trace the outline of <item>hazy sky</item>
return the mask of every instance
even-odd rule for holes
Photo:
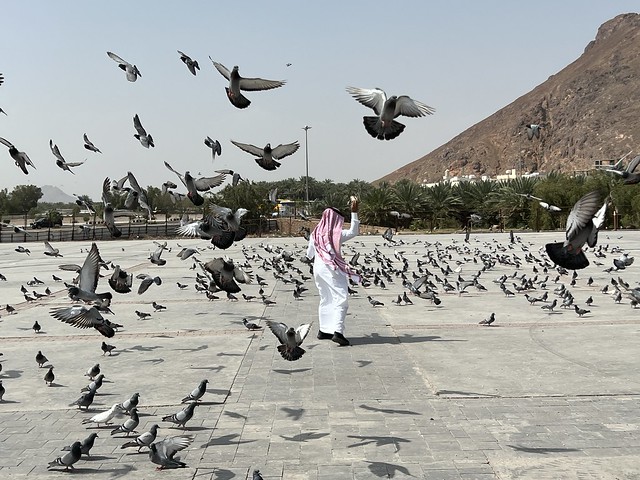
[[[16,166],[0,144],[0,188],[12,188],[15,184],[56,185],[68,193],[87,194],[99,200],[103,177],[119,178],[132,171],[144,187],[178,179],[162,165],[165,159],[177,170],[208,175],[215,169],[230,168],[253,180],[274,180],[305,176],[304,126],[308,124],[309,175],[318,179],[372,181],[424,155],[527,92],[579,57],[601,24],[619,14],[637,10],[637,1],[439,1],[248,1],[242,2],[186,1],[41,1],[3,1],[0,35],[0,70],[6,81],[0,88],[0,106],[9,116],[0,115],[0,135],[27,153],[38,169],[25,176]],[[388,95],[405,94],[436,108],[435,115],[423,118],[399,118],[407,129],[393,141],[379,141],[366,134],[361,117],[373,113],[344,92],[347,85],[384,89]],[[230,68],[238,64],[242,76],[288,81],[284,87],[270,91],[245,93],[253,104],[243,111],[230,105],[223,89],[228,83],[214,68],[208,56]],[[251,157],[230,143],[231,139],[260,146],[299,141],[302,147],[273,172],[262,170]],[[143,77],[133,84],[106,54],[109,49],[139,67]],[[48,146],[52,138],[68,161],[88,160],[73,175],[58,168]],[[137,113],[157,147],[145,150],[135,138],[132,117]],[[207,135],[222,142],[222,154],[212,166],[210,151],[202,142]],[[200,62],[201,70],[195,78],[179,59],[178,49]],[[103,154],[90,153],[83,148],[82,134],[86,132]]]

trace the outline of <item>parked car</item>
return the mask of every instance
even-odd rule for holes
[[[62,226],[62,219],[58,218],[58,219],[51,220],[48,218],[38,218],[31,224],[31,228],[34,229],[46,228],[58,226]]]

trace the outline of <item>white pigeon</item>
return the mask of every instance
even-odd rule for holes
[[[115,418],[122,418],[124,415],[123,409],[121,408],[119,404],[114,404],[111,408],[103,412],[97,414],[90,418],[82,421],[83,424],[94,423],[98,425],[103,424],[109,424]]]
[[[423,103],[413,99],[405,95],[387,97],[386,93],[381,89],[377,88],[370,89],[354,87],[347,87],[347,92],[353,96],[360,103],[374,110],[376,116],[367,116],[363,117],[363,122],[366,130],[373,137],[382,140],[390,140],[395,138],[401,134],[404,130],[406,126],[394,120],[400,115],[410,117],[421,117],[433,114],[435,109]]]

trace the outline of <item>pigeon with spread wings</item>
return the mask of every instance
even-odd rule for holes
[[[115,216],[114,214],[115,210],[111,203],[111,195],[110,190],[111,180],[107,176],[103,183],[103,189],[102,198],[104,207],[103,210],[103,220],[105,225],[109,231],[112,237],[116,238],[120,237],[122,233],[115,224]]]
[[[25,152],[20,152],[12,143],[5,139],[0,137],[0,143],[1,143],[9,148],[9,153],[12,158],[15,162],[15,165],[19,167],[23,172],[24,174],[28,174],[27,165],[31,166],[35,169],[36,168],[28,156]]]
[[[63,170],[69,171],[70,173],[75,174],[70,167],[77,167],[83,164],[85,162],[66,162],[59,149],[57,145],[50,139],[49,145],[51,150],[53,154],[56,158],[56,165]]]
[[[247,98],[242,95],[241,91],[257,91],[273,89],[283,86],[286,82],[284,81],[277,81],[258,78],[245,78],[240,76],[238,66],[234,66],[231,72],[223,65],[214,61],[209,57],[215,67],[229,82],[229,86],[224,88],[231,103],[236,107],[240,109],[247,108],[251,103]]]
[[[93,306],[89,307],[82,305],[75,305],[70,307],[57,307],[50,310],[51,316],[74,327],[83,329],[94,328],[104,336],[110,338],[114,336],[115,332],[113,324],[102,316],[99,310]]]
[[[133,117],[134,127],[137,132],[134,137],[139,140],[142,146],[146,148],[155,147],[154,141],[151,135],[147,133],[142,125],[140,120],[138,114]]]
[[[203,265],[203,268],[212,275],[214,282],[218,288],[228,293],[239,293],[241,290],[236,281],[242,283],[249,284],[253,282],[252,276],[236,265],[231,259],[219,257],[212,260]]]
[[[136,82],[137,78],[142,76],[139,70],[136,65],[133,65],[123,59],[114,53],[108,51],[107,54],[111,59],[115,61],[122,70],[125,71],[127,80],[131,82]]]
[[[283,323],[267,320],[267,324],[273,334],[277,337],[281,344],[277,346],[278,351],[285,360],[292,361],[299,359],[307,352],[300,346],[308,334],[311,328],[311,324],[303,324],[296,328],[290,327]]]
[[[190,57],[184,53],[180,51],[177,51],[180,56],[180,60],[185,64],[191,73],[195,76],[197,72],[195,71],[200,69],[198,62],[194,60]]]
[[[603,210],[606,211],[606,206],[600,206],[600,195],[598,191],[592,191],[580,198],[573,207],[568,217],[566,227],[566,241],[546,244],[545,248],[549,257],[555,264],[568,269],[576,270],[586,268],[590,263],[581,249],[586,242],[590,248],[597,244],[597,233],[604,219]]]
[[[84,148],[90,151],[98,153],[102,153],[89,139],[86,133],[84,133],[83,136],[84,144]]]
[[[376,116],[367,116],[363,117],[363,121],[366,131],[373,137],[382,140],[392,140],[401,134],[406,126],[394,120],[400,115],[410,117],[421,117],[433,114],[435,109],[423,103],[413,99],[405,95],[388,97],[384,91],[378,88],[369,89],[354,87],[347,87],[347,92],[353,96],[360,103],[374,110]]]
[[[216,155],[221,155],[222,151],[221,145],[219,141],[218,140],[214,140],[207,136],[204,141],[204,144],[212,150],[212,160],[215,160]]]
[[[196,179],[190,175],[189,170],[183,175],[178,172],[165,161],[164,163],[167,169],[168,169],[177,175],[188,191],[187,196],[195,206],[201,206],[204,202],[204,198],[197,192],[202,192],[207,191],[222,184],[226,178],[226,174],[221,174],[211,177],[203,177]]]
[[[231,140],[230,142],[242,150],[256,157],[255,159],[256,163],[264,169],[270,171],[274,170],[282,164],[276,160],[280,160],[294,153],[298,150],[300,145],[297,141],[289,144],[281,144],[274,148],[272,148],[270,142],[263,148],[258,147],[251,144],[247,144]]]

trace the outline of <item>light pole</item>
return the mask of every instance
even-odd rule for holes
[[[305,163],[306,167],[305,186],[305,199],[308,209],[309,205],[309,173],[308,150],[308,130],[312,128],[308,125],[302,128],[305,130]]]

